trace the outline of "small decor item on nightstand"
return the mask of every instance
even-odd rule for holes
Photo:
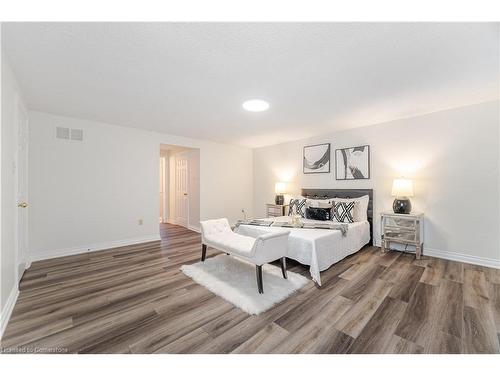
[[[396,197],[393,203],[393,209],[394,213],[401,214],[410,214],[412,207],[410,202],[409,197],[413,197],[413,183],[411,179],[400,178],[393,181],[392,191],[391,195]]]
[[[283,182],[276,182],[275,187],[275,194],[276,192],[275,203],[277,205],[283,205],[284,203],[284,195],[286,191],[286,184]]]

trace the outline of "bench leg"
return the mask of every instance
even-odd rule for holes
[[[202,262],[205,261],[206,255],[207,246],[204,244],[202,244],[202,253],[201,260]]]
[[[416,246],[416,258],[418,261],[421,257],[422,250],[422,246]]]
[[[259,294],[263,294],[264,293],[263,289],[262,270],[262,265],[257,265],[256,267],[256,271],[257,283]]]
[[[280,262],[281,264],[281,268],[284,280],[285,279],[287,279],[286,262],[286,257],[282,257]]]

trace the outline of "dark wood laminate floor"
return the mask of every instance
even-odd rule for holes
[[[413,255],[391,252],[381,255],[378,248],[368,246],[322,273],[323,287],[319,289],[312,283],[273,308],[258,316],[250,316],[194,282],[179,271],[180,265],[199,261],[200,254],[200,235],[180,227],[165,224],[162,228],[163,241],[118,248],[33,263],[22,279],[20,294],[3,339],[2,348],[24,351],[98,353],[499,353],[500,326],[500,270],[492,269],[427,257],[416,262]],[[290,270],[308,275],[308,268],[290,261]],[[217,254],[209,249],[208,256]]]

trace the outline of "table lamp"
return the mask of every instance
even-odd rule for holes
[[[286,184],[283,182],[276,182],[275,187],[275,194],[276,192],[275,203],[277,205],[283,205],[284,203],[284,195],[283,195],[286,191]]]
[[[394,178],[391,195],[396,197],[393,203],[393,209],[394,213],[401,214],[409,214],[412,208],[411,203],[408,197],[413,197],[413,184],[412,180],[403,178],[395,179]]]

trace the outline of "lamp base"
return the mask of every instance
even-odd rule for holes
[[[410,214],[412,208],[410,200],[407,198],[396,198],[393,203],[393,209],[394,213],[401,214]]]
[[[278,205],[283,205],[284,203],[284,196],[282,195],[276,195],[275,200],[275,204]]]

